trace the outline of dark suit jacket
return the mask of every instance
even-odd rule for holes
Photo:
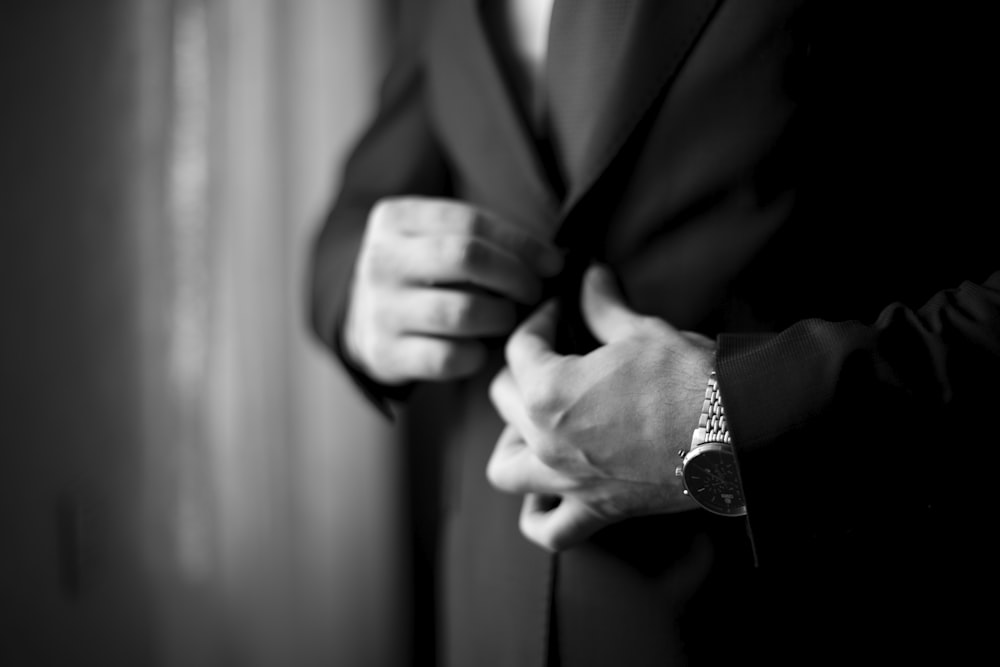
[[[982,19],[933,6],[797,0],[649,0],[639,3],[628,56],[587,159],[560,196],[514,95],[509,73],[475,0],[438,0],[416,8],[404,21],[399,53],[382,92],[379,114],[347,164],[340,194],[315,244],[312,299],[315,330],[333,349],[366,214],[378,197],[405,193],[455,197],[486,207],[572,250],[570,267],[548,288],[564,302],[562,348],[584,352],[590,343],[577,310],[579,272],[593,256],[613,266],[634,309],[717,338],[719,377],[746,490],[753,545],[744,522],[696,513],[629,520],[606,529],[585,544],[552,557],[526,541],[516,529],[520,500],[490,489],[483,470],[501,426],[485,390],[501,359],[467,382],[399,389],[378,387],[351,369],[360,387],[384,408],[386,395],[408,396],[419,436],[406,453],[420,470],[418,524],[436,561],[437,655],[450,666],[541,666],[550,652],[566,666],[714,664],[740,659],[801,664],[952,654],[980,641],[978,604],[993,604],[990,516],[1000,363],[1000,263],[989,233],[997,226],[992,191],[995,155],[992,52]],[[444,408],[429,419],[421,410]]]

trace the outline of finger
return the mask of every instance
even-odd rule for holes
[[[554,552],[563,550],[581,543],[605,525],[604,521],[588,509],[584,503],[572,495],[564,496],[556,502],[553,498],[535,494],[528,494],[523,502],[519,522],[520,531],[530,540],[545,549]]]
[[[554,276],[562,267],[562,254],[555,246],[517,225],[490,212],[459,201],[437,198],[403,197],[382,200],[372,211],[372,222],[379,227],[386,227],[404,235],[457,235],[484,239],[492,242],[516,257],[541,276]]]
[[[519,378],[527,376],[548,363],[563,358],[553,350],[556,335],[558,308],[555,300],[549,300],[539,307],[514,330],[507,342],[505,349],[507,363],[514,375]]]
[[[489,396],[501,419],[507,424],[512,426],[522,435],[531,435],[534,427],[529,418],[525,409],[524,402],[509,367],[504,367],[494,378],[489,387]]]
[[[388,271],[400,276],[408,284],[471,284],[502,295],[520,303],[535,304],[541,295],[542,283],[538,274],[510,252],[489,240],[456,234],[448,234],[407,239],[405,244],[396,243],[396,249],[387,255]]]
[[[585,321],[599,342],[607,343],[634,335],[637,323],[642,317],[627,306],[610,270],[602,265],[594,264],[587,269],[582,282],[581,307]]]
[[[485,364],[487,357],[486,347],[476,340],[452,340],[427,336],[414,335],[400,337],[387,354],[386,365],[395,369],[397,375],[403,378],[414,380],[444,381],[466,377],[475,373]]]
[[[391,327],[406,334],[417,334],[464,338],[501,336],[510,332],[516,321],[515,307],[510,301],[496,296],[456,289],[438,288],[407,289],[400,297]]]
[[[495,488],[509,493],[520,494],[531,493],[556,495],[568,492],[578,487],[575,482],[541,463],[514,427],[508,425],[501,435],[491,455],[486,472],[488,480]]]

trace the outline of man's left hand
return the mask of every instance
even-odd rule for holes
[[[680,462],[678,452],[687,448],[698,419],[714,354],[714,342],[698,334],[679,331],[659,318],[640,315],[627,307],[608,269],[592,265],[584,277],[581,299],[584,319],[601,346],[584,356],[563,356],[552,350],[558,314],[555,302],[543,304],[513,332],[506,346],[507,365],[495,378],[490,389],[491,399],[507,426],[496,445],[487,469],[488,480],[500,490],[525,495],[519,526],[527,538],[549,550],[561,550],[578,543],[605,526],[635,516],[686,511],[697,505],[683,493],[682,481],[674,473]]]

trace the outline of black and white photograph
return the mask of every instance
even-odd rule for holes
[[[814,0],[0,0],[0,667],[655,667],[971,665],[995,655],[1000,427],[1000,261],[997,176],[997,41],[988,6]]]

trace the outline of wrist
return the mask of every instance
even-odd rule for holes
[[[709,372],[699,420],[692,433],[690,447],[679,452],[682,462],[675,472],[683,481],[685,494],[691,497],[709,512],[725,516],[743,516],[747,511],[721,392],[714,370]]]

